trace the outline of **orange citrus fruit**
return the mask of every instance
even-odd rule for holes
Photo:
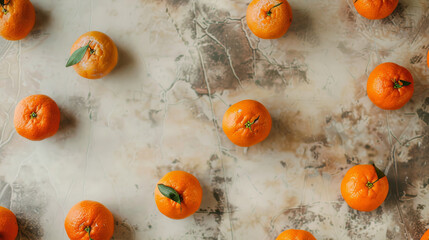
[[[13,212],[6,208],[0,206],[0,239],[3,240],[15,240],[18,234],[18,226],[16,217]]]
[[[39,141],[52,136],[58,131],[60,123],[60,111],[57,105],[54,100],[47,96],[43,95],[31,95],[21,100],[18,104],[15,109],[14,118],[14,123],[16,131],[22,136],[30,140]]]
[[[357,165],[348,170],[341,183],[341,193],[344,199],[351,208],[361,211],[369,212],[374,210],[382,204],[386,198],[389,190],[389,186],[387,178],[382,172],[373,165]]]
[[[316,240],[316,239],[310,232],[303,230],[290,229],[281,233],[276,239],[277,240]]]
[[[269,135],[272,124],[272,119],[267,109],[259,102],[252,100],[244,100],[234,104],[225,112],[222,123],[223,130],[228,138],[235,144],[242,147],[249,147],[262,141]]]
[[[369,76],[367,83],[367,93],[370,100],[378,107],[387,110],[395,110],[404,106],[412,97],[414,90],[414,81],[410,72],[405,68],[394,63],[389,62],[378,65]]]
[[[114,218],[112,214],[105,206],[98,202],[94,201],[85,200],[80,202],[72,207],[68,213],[65,220],[65,229],[69,239],[74,240],[86,240],[90,239],[95,240],[109,240],[112,238],[114,231]]]
[[[25,38],[29,34],[33,27],[35,23],[35,10],[32,4],[29,0],[3,0],[4,4],[0,6],[0,35],[4,38],[8,40],[19,40]]]
[[[89,46],[86,50],[86,52],[82,59],[77,63],[73,65],[76,72],[81,76],[85,78],[92,79],[98,79],[103,77],[110,73],[115,67],[117,63],[118,59],[118,51],[116,46],[112,39],[104,33],[96,31],[92,31],[86,33],[79,37],[73,45],[70,52],[71,55],[80,48],[87,46]]]
[[[288,30],[291,24],[293,18],[292,14],[292,10],[290,5],[287,0],[253,0],[249,5],[247,9],[246,18],[249,29],[258,37],[264,39],[274,39],[282,37]]]
[[[398,0],[354,0],[354,5],[358,13],[364,17],[368,19],[374,20],[375,19],[382,19],[388,17],[396,8],[398,4]]]
[[[173,219],[183,219],[195,213],[199,209],[202,199],[202,189],[198,179],[191,174],[183,171],[173,171],[166,174],[157,184],[155,188],[155,202],[160,212],[166,216]]]

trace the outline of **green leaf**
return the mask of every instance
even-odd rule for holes
[[[76,64],[80,62],[85,55],[86,52],[89,47],[89,45],[91,41],[89,41],[87,45],[82,47],[78,49],[74,52],[73,53],[68,60],[66,67],[68,67]]]
[[[374,165],[376,164],[371,164],[374,166],[378,179],[380,179],[386,176],[385,175],[380,169],[379,169]]]
[[[170,187],[166,186],[162,184],[158,184],[158,188],[161,193],[162,194],[166,197],[180,204],[181,204],[181,198],[179,194],[178,194],[176,190]]]
[[[394,80],[394,88],[397,89],[401,88],[405,86],[411,85],[413,83],[404,80],[400,80],[398,81]],[[402,85],[398,83],[401,82],[402,84]]]
[[[399,80],[402,84],[402,86],[407,86],[412,84],[413,83],[403,80]]]

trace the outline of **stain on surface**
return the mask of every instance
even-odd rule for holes
[[[427,97],[421,107],[417,109],[417,114],[420,119],[428,125],[429,125],[429,97]]]
[[[128,223],[126,219],[123,219],[117,216],[114,216],[115,221],[114,224],[114,234],[112,238],[114,240],[134,240],[135,238],[135,228]]]
[[[11,209],[15,214],[17,218],[19,229],[18,238],[24,240],[39,240],[43,239],[44,233],[43,229],[40,224],[41,216],[44,213],[47,206],[44,200],[44,196],[40,194],[37,185],[33,184],[32,186],[28,185],[23,185],[15,183],[13,186],[13,204],[11,205]],[[19,201],[15,201],[15,199],[19,199]]]

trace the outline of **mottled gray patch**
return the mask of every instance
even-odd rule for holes
[[[19,232],[18,237],[22,240],[38,240],[43,239],[44,232],[40,224],[40,219],[45,211],[47,204],[45,197],[42,193],[44,191],[40,191],[38,183],[35,182],[31,184],[15,183],[13,185],[12,202],[11,209],[15,214],[17,218],[19,228]]]
[[[312,153],[312,156],[314,160],[318,160],[319,156],[320,156],[320,152],[321,146],[319,145],[315,145],[310,148],[310,152]]]
[[[417,54],[419,55],[414,55],[414,56],[410,58],[410,63],[413,64],[421,63],[424,56],[421,54]]]
[[[329,219],[325,216],[316,212],[311,211],[307,206],[304,205],[297,208],[292,208],[284,211],[281,217],[283,227],[282,231],[289,229],[299,229],[308,231],[322,239],[329,240],[335,240],[329,236],[319,236],[317,229],[312,229],[309,227],[313,224],[318,225],[322,223],[325,224],[333,225],[333,223],[329,221]],[[339,205],[341,204],[335,203],[331,203],[334,205]]]
[[[175,7],[177,7],[188,4],[191,1],[189,0],[166,0],[167,3]]]
[[[199,209],[198,213],[206,213],[204,214],[194,214],[194,218],[198,225],[206,227],[206,232],[200,233],[198,234],[203,236],[202,239],[226,239],[218,227],[225,221],[228,221],[227,216],[233,213],[234,207],[229,204],[227,200],[227,196],[225,193],[225,185],[229,185],[231,183],[232,179],[223,176],[223,172],[220,166],[219,161],[223,160],[216,155],[217,154],[213,154],[208,161],[209,167],[211,172],[210,175],[211,177],[210,186],[206,186],[202,185],[203,191],[207,197],[203,197],[203,202],[200,209]],[[207,226],[207,220],[212,219],[218,224],[215,226]]]
[[[422,138],[421,142],[414,142],[414,144],[409,147],[401,146],[396,150],[394,152],[391,160],[397,164],[397,169],[392,169],[387,175],[389,180],[390,190],[389,196],[383,205],[387,208],[395,209],[399,206],[399,210],[401,214],[394,212],[397,216],[398,225],[406,228],[407,232],[411,235],[412,239],[420,239],[421,235],[429,222],[425,221],[422,212],[423,208],[418,205],[416,206],[412,200],[418,198],[421,193],[428,191],[429,187],[429,178],[427,174],[429,171],[429,166],[427,163],[429,160],[429,135],[427,134],[429,131],[429,127],[426,127],[423,132],[424,137]],[[402,152],[406,150],[404,149],[408,147],[408,156],[402,156]],[[404,157],[408,157],[408,161],[398,161],[398,158],[402,158]],[[416,186],[422,186],[419,188]]]
[[[353,112],[351,111],[343,111],[341,115],[341,118],[346,118]]]
[[[345,159],[346,157],[347,164],[352,164],[356,165],[361,163],[361,161],[358,157],[352,156],[347,155],[349,154],[345,154]]]
[[[314,28],[314,24],[313,21],[312,16],[309,12],[308,9],[302,9],[295,7],[293,9],[293,19],[292,23],[288,32],[296,34],[299,39],[314,46],[315,46],[320,43],[319,35],[318,37],[317,32]]]
[[[284,52],[288,59],[283,63],[281,64],[272,59],[264,55],[259,51],[256,52],[256,78],[259,82],[259,85],[269,88],[277,89],[279,90],[283,89],[291,83],[291,82],[308,84],[310,81],[307,77],[308,66],[305,63],[305,58],[302,53],[294,50]]]
[[[148,112],[148,116],[151,123],[151,127],[155,127],[155,126],[159,125],[160,122],[162,122],[161,120],[163,116],[163,111],[158,109],[150,109]]]
[[[428,125],[429,125],[429,109],[427,109],[429,106],[429,97],[427,97],[422,105],[422,107],[417,109],[417,113],[419,118]]]
[[[112,238],[112,240],[134,240],[135,238],[135,230],[136,230],[133,226],[128,223],[126,219],[122,219],[119,217],[115,215],[114,218],[115,219],[114,234]]]
[[[12,189],[9,183],[6,182],[2,180],[0,180],[0,206],[7,207],[5,208],[10,208],[12,195]]]

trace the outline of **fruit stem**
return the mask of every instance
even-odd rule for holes
[[[272,12],[272,9],[277,7],[281,5],[282,4],[284,3],[282,2],[278,4],[277,4],[271,8],[270,9],[267,13],[267,16],[271,16]]]
[[[5,9],[5,6],[10,4],[10,0],[6,3],[5,4],[5,0],[1,0],[3,1],[0,1],[0,4],[2,8],[2,12],[6,14],[9,12],[7,11],[9,10]]]
[[[394,89],[398,89],[411,84],[412,83],[404,80],[398,80],[394,79]],[[402,84],[402,85],[400,84],[401,82]]]
[[[91,41],[88,42],[88,47],[90,50],[90,55],[94,54],[95,53],[95,49],[92,49],[90,46]]]
[[[30,118],[33,119],[37,117],[37,113],[36,112],[32,112],[30,115]]]
[[[402,88],[402,84],[401,86],[398,81],[395,80],[394,83],[394,88],[397,89]]]
[[[90,240],[95,240],[90,237],[91,228],[92,227],[88,226],[87,227],[86,226],[84,230],[88,233],[89,239]]]
[[[255,123],[257,122],[255,121],[258,121],[260,116],[258,116],[253,122],[247,121],[246,125],[245,123],[245,128],[249,128],[252,132],[252,130],[251,126]]]
[[[372,182],[372,183],[368,181],[369,182],[365,185],[370,189],[374,186],[374,184],[380,180],[379,177],[376,181]]]

